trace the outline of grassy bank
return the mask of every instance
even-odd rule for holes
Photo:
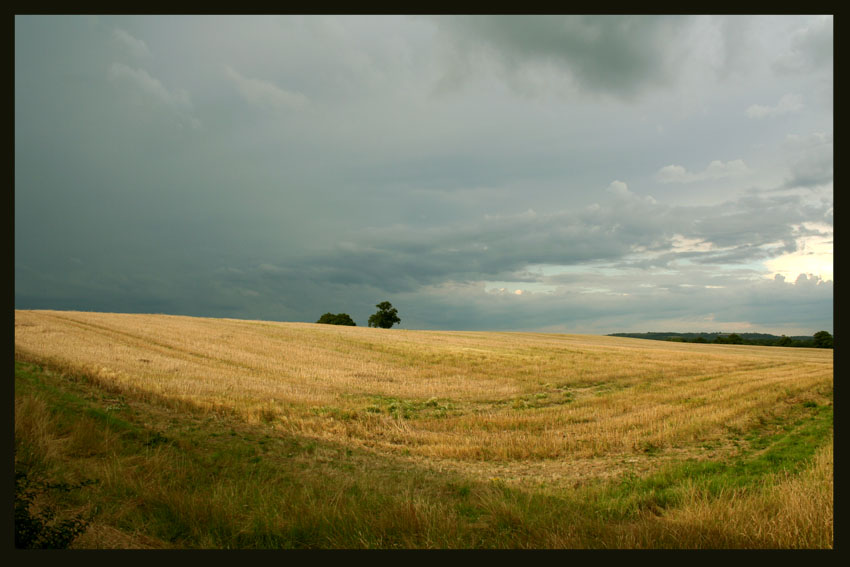
[[[45,520],[45,530],[69,531],[73,519],[85,528],[69,544],[76,548],[557,548],[668,547],[824,548],[832,546],[832,407],[829,400],[796,402],[779,415],[764,418],[737,436],[741,449],[731,459],[670,461],[650,474],[625,474],[613,479],[587,478],[570,486],[543,482],[518,484],[459,472],[372,448],[301,435],[277,426],[274,420],[256,423],[237,414],[214,413],[197,406],[168,404],[151,397],[104,387],[100,379],[19,362],[15,372],[15,468],[35,489],[28,515]]]

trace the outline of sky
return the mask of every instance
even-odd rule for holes
[[[14,217],[15,307],[314,322],[325,312],[347,313],[362,327],[382,300],[398,308],[402,328],[599,334],[649,331],[764,332],[798,336],[833,328],[833,16],[584,16],[328,16],[30,16],[14,17],[15,163]]]

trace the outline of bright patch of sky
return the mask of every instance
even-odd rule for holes
[[[805,223],[798,228],[815,232],[815,234],[806,234],[797,238],[797,250],[791,253],[780,255],[764,262],[768,270],[767,277],[774,278],[779,275],[786,281],[796,282],[801,275],[814,276],[824,282],[833,281],[833,226],[822,223]]]

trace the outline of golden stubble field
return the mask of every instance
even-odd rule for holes
[[[684,457],[722,459],[741,450],[740,432],[801,402],[825,403],[833,385],[833,350],[674,343],[602,336],[493,332],[420,331],[157,315],[15,310],[15,356],[19,359],[46,363],[70,373],[85,374],[114,391],[140,396],[172,407],[235,415],[263,427],[370,449],[379,454],[511,482],[578,483],[630,471],[643,472]]]

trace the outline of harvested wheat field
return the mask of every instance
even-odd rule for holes
[[[15,315],[15,357],[102,393],[103,409],[117,399],[167,413],[169,421],[190,415],[210,435],[226,422],[269,439],[298,439],[331,479],[344,460],[358,455],[397,480],[398,487],[368,467],[345,478],[380,484],[410,524],[407,529],[378,526],[333,528],[370,514],[350,496],[312,494],[313,509],[325,510],[308,531],[296,517],[243,521],[230,537],[193,525],[172,536],[138,532],[148,547],[261,547],[828,547],[832,545],[832,350],[676,343],[598,336],[494,332],[415,331],[158,315],[16,310]],[[587,498],[588,519],[557,527],[564,510],[542,519],[523,498],[551,498],[574,511]],[[130,529],[117,511],[114,518],[93,520],[94,533]],[[777,522],[778,510],[792,517],[784,525],[753,531],[753,522]],[[16,443],[28,433],[18,421],[23,405],[16,385]],[[816,511],[782,510],[783,501],[809,501]],[[432,484],[468,487],[448,497]],[[419,489],[400,479],[399,473],[423,479]],[[254,540],[244,534],[258,531],[278,535]],[[662,491],[656,479],[672,478]],[[165,420],[157,431],[169,438]],[[203,451],[203,435],[193,442]]]

